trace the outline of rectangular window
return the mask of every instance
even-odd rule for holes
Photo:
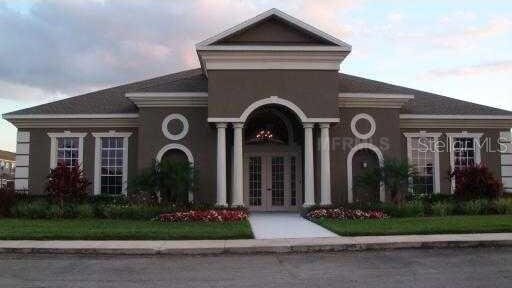
[[[430,194],[434,192],[435,149],[434,150],[435,141],[433,137],[412,137],[410,147],[411,151],[410,152],[411,157],[410,162],[416,170],[417,174],[413,177],[412,192],[416,194]]]
[[[475,143],[474,138],[470,137],[454,137],[453,141],[454,169],[458,169],[467,167],[475,164]]]
[[[56,163],[59,164],[64,165],[67,167],[71,167],[79,164],[80,159],[79,158],[79,137],[61,137],[57,139],[57,159]]]
[[[104,194],[117,195],[122,193],[123,189],[123,171],[124,161],[123,156],[124,152],[123,137],[101,137],[101,144],[101,193]]]

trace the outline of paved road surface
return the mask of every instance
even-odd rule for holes
[[[483,248],[475,249],[401,250],[306,254],[198,256],[116,256],[14,255],[0,255],[0,287],[67,287],[192,287],[196,288],[205,287],[336,287],[448,287],[452,288],[461,287],[512,287],[512,248]]]

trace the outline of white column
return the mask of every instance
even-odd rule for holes
[[[217,206],[227,206],[226,197],[226,139],[225,135],[226,123],[217,123]]]
[[[331,188],[330,165],[330,146],[329,129],[330,125],[327,123],[320,124],[321,132],[321,205],[331,205]]]
[[[233,123],[234,131],[234,136],[233,175],[233,183],[232,206],[243,206],[243,135],[243,123]]]
[[[304,123],[304,141],[305,145],[304,156],[305,186],[304,184],[305,189],[305,193],[304,206],[311,206],[315,204],[314,195],[314,173],[313,150],[313,131],[314,123]]]

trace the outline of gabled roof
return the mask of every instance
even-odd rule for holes
[[[0,160],[16,161],[15,160],[16,153],[3,150],[0,150]]]
[[[490,107],[452,98],[436,94],[382,82],[368,79],[347,74],[339,73],[339,89],[340,93],[378,93],[401,94],[407,94],[415,97],[402,107],[401,113],[406,114],[448,115],[512,115],[511,111]]]
[[[233,44],[226,40],[238,37],[243,33],[267,21],[279,21],[287,25],[290,29],[294,30],[293,33],[302,33],[306,39],[316,40],[315,42],[319,45],[336,46],[340,50],[349,52],[352,49],[350,45],[314,27],[277,9],[274,8],[260,14],[235,26],[224,31],[201,42],[196,45],[196,50],[203,50],[212,49],[216,46],[223,46],[226,44]],[[272,34],[267,36],[272,37]]]
[[[200,69],[193,69],[132,83],[85,94],[45,104],[5,114],[4,117],[20,115],[72,114],[114,114],[137,113],[138,109],[133,102],[126,98],[125,94],[131,92],[208,92],[208,81]],[[449,115],[512,115],[511,111],[504,110],[455,99],[440,95],[391,84],[368,79],[347,74],[339,73],[339,93],[370,93],[403,94],[414,95],[414,98],[402,107],[401,113],[406,114]]]
[[[155,92],[207,92],[207,81],[200,69],[192,69],[145,80],[131,83],[89,93],[21,110],[4,114],[4,118],[13,115],[50,114],[114,114],[135,113],[139,112],[137,106],[125,96],[126,93],[139,91],[144,92],[148,91]]]

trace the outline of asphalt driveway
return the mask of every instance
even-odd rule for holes
[[[239,255],[209,256],[76,256],[54,255],[0,255],[0,287],[121,287],[125,288],[136,287],[321,287],[448,287],[512,287],[512,248],[476,248],[474,249],[440,249],[375,251],[305,254]]]

